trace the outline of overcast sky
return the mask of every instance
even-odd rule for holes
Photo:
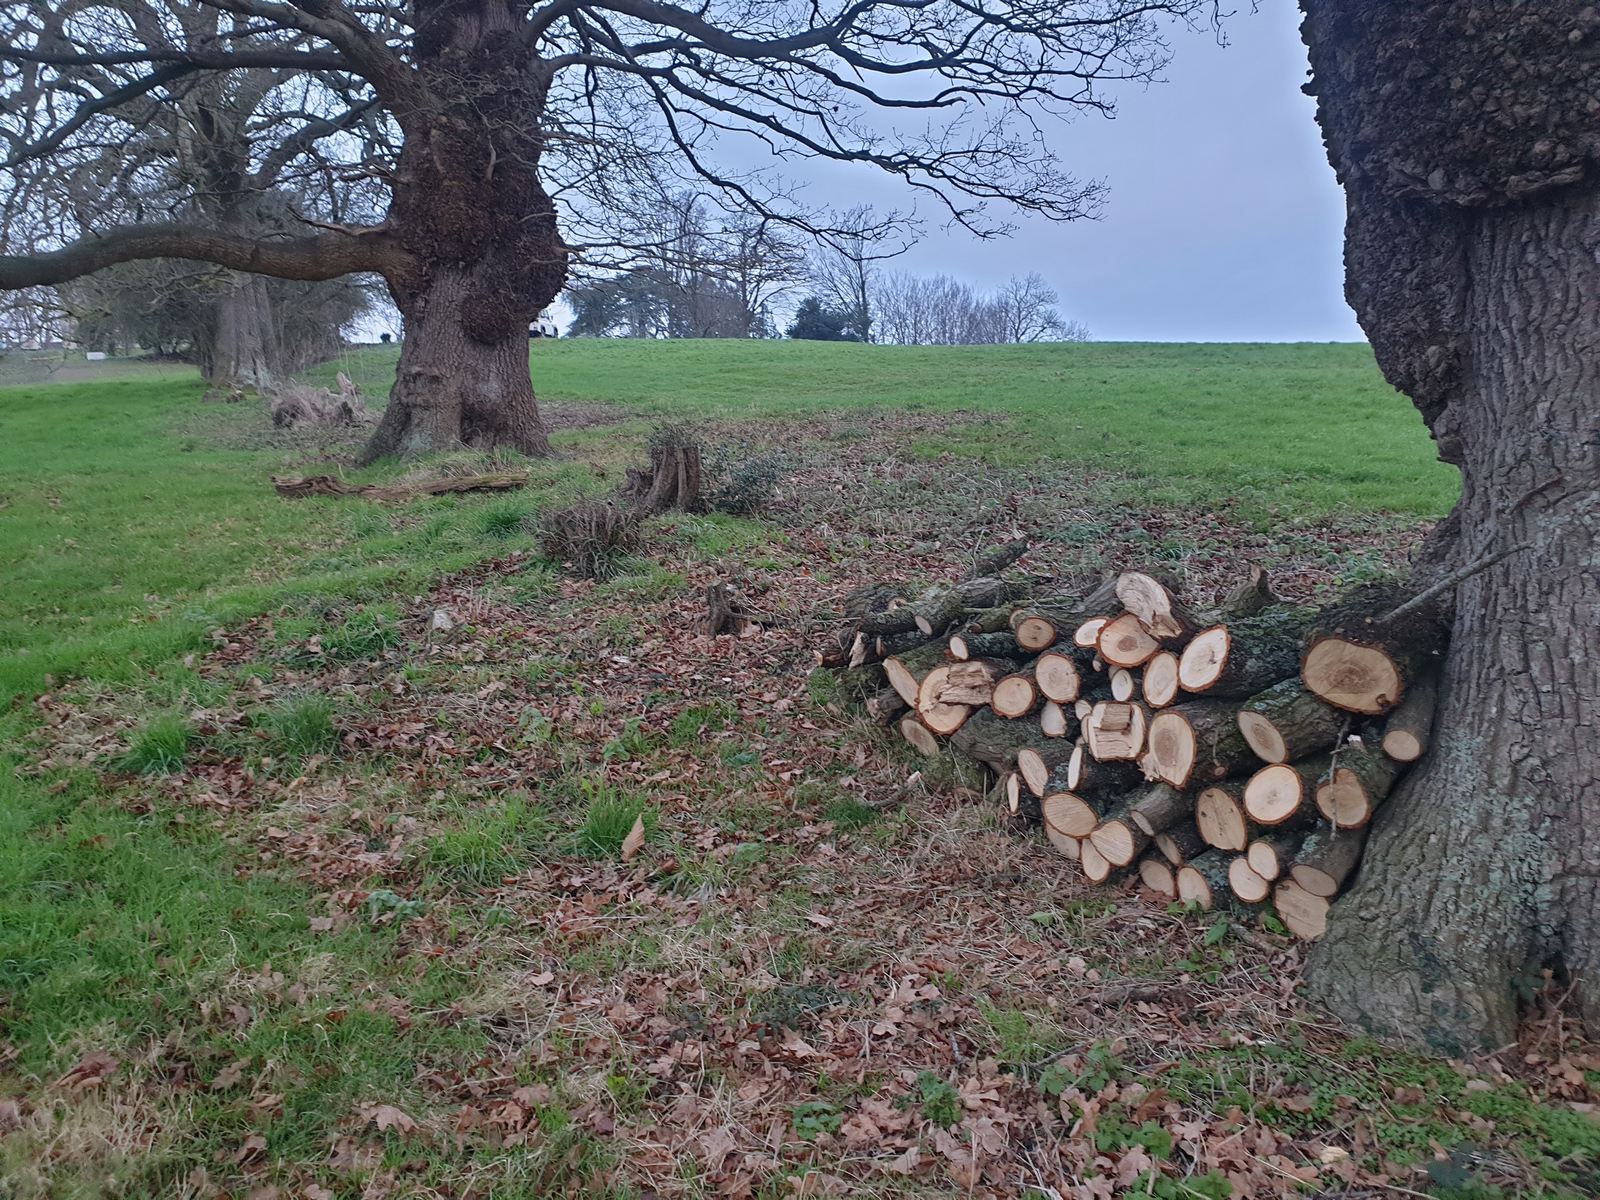
[[[1299,91],[1307,76],[1296,5],[1270,0],[1257,13],[1241,12],[1226,26],[1228,44],[1220,47],[1209,32],[1176,34],[1167,82],[1120,92],[1114,121],[1088,115],[1054,129],[1051,138],[1061,160],[1079,177],[1104,179],[1111,191],[1102,219],[1063,225],[1030,220],[1008,241],[979,243],[964,234],[935,231],[900,261],[916,272],[944,271],[986,286],[1037,269],[1058,288],[1063,313],[1086,323],[1096,340],[1346,341],[1363,337],[1342,295],[1342,196],[1324,156],[1309,99]],[[852,174],[845,196],[889,207],[907,202],[894,186]],[[830,198],[846,181],[821,177],[807,190],[813,199]]]

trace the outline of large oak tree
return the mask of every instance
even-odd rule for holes
[[[1312,991],[1336,1011],[1384,1034],[1455,1051],[1511,1042],[1520,991],[1549,971],[1570,982],[1591,1030],[1600,1029],[1600,429],[1600,10],[1569,0],[1301,0],[1320,124],[1347,201],[1347,292],[1388,379],[1415,401],[1445,460],[1461,467],[1463,496],[1434,536],[1423,561],[1442,584],[1455,577],[1453,633],[1433,750],[1381,815],[1354,893],[1334,907],[1328,935],[1311,956]]]
[[[960,0],[710,0],[682,5],[652,0],[186,0],[218,18],[199,33],[178,31],[169,0],[75,0],[67,5],[15,4],[1,51],[13,171],[22,174],[89,142],[115,145],[131,125],[222,73],[264,69],[326,80],[297,130],[280,129],[277,154],[335,161],[349,139],[327,125],[361,104],[391,122],[397,153],[351,152],[335,167],[383,183],[389,198],[381,221],[307,228],[297,236],[260,238],[221,223],[105,221],[81,211],[41,232],[59,247],[0,258],[0,287],[55,283],[111,264],[147,257],[195,258],[239,270],[310,280],[366,271],[383,276],[408,329],[389,406],[367,456],[424,451],[456,444],[549,451],[529,379],[525,327],[560,291],[574,253],[591,258],[619,245],[607,229],[641,179],[691,178],[744,210],[829,233],[829,225],[788,201],[783,183],[760,170],[733,172],[725,162],[815,157],[887,172],[969,229],[993,232],[982,211],[991,200],[1061,219],[1092,210],[1100,190],[1058,171],[1036,123],[1043,114],[1105,109],[1104,83],[1155,79],[1167,58],[1162,23],[1215,15],[1214,0],[1023,0],[979,5]],[[735,156],[716,156],[730,141],[745,143]]]

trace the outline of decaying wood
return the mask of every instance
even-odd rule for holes
[[[287,498],[304,498],[314,496],[353,496],[382,501],[401,501],[419,496],[429,495],[516,490],[527,486],[529,477],[525,471],[500,473],[452,476],[383,485],[376,484],[352,485],[327,474],[294,478],[273,476],[272,483],[278,494]]]

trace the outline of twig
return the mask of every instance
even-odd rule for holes
[[[1518,552],[1531,548],[1532,543],[1524,542],[1480,559],[1466,567],[1461,568],[1380,618],[1378,623],[1385,624],[1422,607],[1438,596],[1462,582]]]

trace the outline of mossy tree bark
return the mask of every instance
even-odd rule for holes
[[[1600,134],[1593,110],[1600,87],[1600,16],[1593,7],[1554,0],[1482,0],[1470,6],[1421,0],[1302,0],[1321,127],[1347,198],[1347,291],[1387,378],[1416,402],[1445,460],[1461,466],[1464,495],[1423,556],[1436,571],[1465,567],[1517,546],[1527,547],[1459,584],[1432,748],[1378,817],[1353,893],[1336,905],[1308,966],[1311,994],[1335,1012],[1382,1035],[1455,1053],[1511,1041],[1517,1016],[1515,984],[1545,966],[1567,973],[1591,1033],[1600,1022],[1600,755],[1592,731],[1600,721],[1600,677],[1594,668],[1600,599],[1600,461],[1594,434],[1600,379]]]

